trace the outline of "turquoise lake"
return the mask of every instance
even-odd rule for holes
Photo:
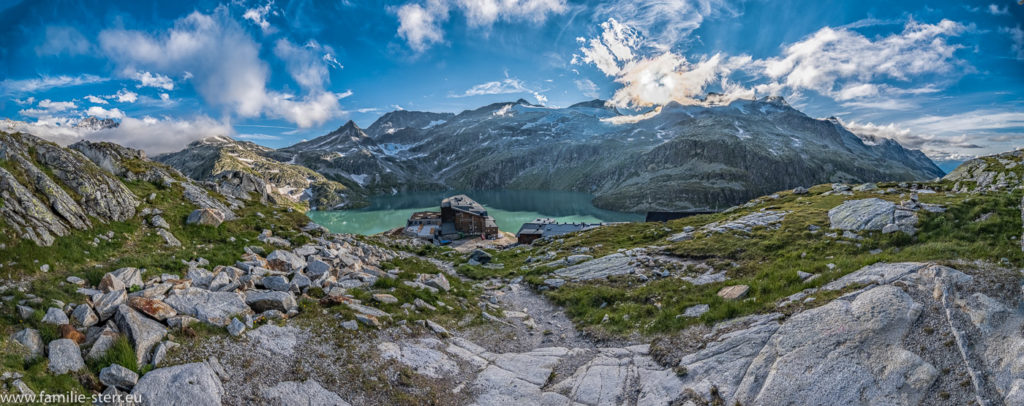
[[[354,210],[324,211],[311,211],[307,214],[312,220],[333,232],[370,235],[404,226],[406,221],[413,212],[430,210],[438,212],[441,198],[461,193],[469,196],[486,207],[490,215],[494,217],[501,231],[516,233],[522,224],[541,217],[554,218],[561,222],[583,222],[590,223],[643,221],[645,215],[604,210],[594,207],[591,203],[592,196],[584,193],[555,191],[490,190],[462,192],[454,191],[412,192],[389,196],[372,197],[370,207]]]

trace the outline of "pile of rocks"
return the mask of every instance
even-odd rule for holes
[[[201,258],[185,263],[187,275],[146,275],[146,270],[128,267],[109,272],[94,286],[87,287],[84,279],[72,276],[67,281],[80,287],[77,291],[86,297],[81,304],[53,303],[41,321],[59,326],[61,338],[45,344],[39,331],[29,328],[16,332],[11,338],[25,348],[27,357],[47,356],[51,373],[62,374],[85,369],[85,359],[100,359],[122,336],[130,342],[139,365],[159,366],[169,350],[178,344],[167,340],[169,331],[201,323],[227,328],[232,335],[239,335],[260,320],[286,319],[298,313],[297,297],[314,288],[321,289],[326,295],[325,300],[346,304],[357,312],[357,319],[369,325],[380,327],[378,319],[390,316],[381,310],[361,304],[347,293],[348,289],[372,285],[380,278],[395,278],[394,274],[382,271],[378,264],[396,258],[399,254],[343,236],[336,235],[290,250],[278,249],[263,258],[258,247],[250,247],[234,265],[209,268],[209,262]],[[405,282],[434,291],[452,289],[444,275],[420,275],[419,280]],[[18,304],[18,313],[24,319],[34,318],[35,306],[43,305],[43,300],[29,298]],[[157,370],[146,375],[140,385],[144,383]],[[108,384],[126,390],[128,385]],[[151,221],[160,214],[149,213]],[[384,294],[378,301],[389,302]]]

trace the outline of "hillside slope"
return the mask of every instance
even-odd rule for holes
[[[265,202],[286,203],[308,203],[310,208],[324,210],[357,207],[365,204],[364,197],[360,191],[328,179],[316,172],[300,166],[278,161],[265,157],[274,150],[249,142],[236,141],[226,137],[210,137],[189,144],[183,151],[155,156],[155,160],[174,167],[190,178],[214,183],[224,195],[247,200],[251,194]]]

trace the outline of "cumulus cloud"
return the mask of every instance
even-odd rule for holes
[[[92,95],[88,95],[84,98],[88,101],[95,104],[108,104],[108,102],[102,98]]]
[[[1001,27],[1000,32],[1009,35],[1011,42],[1011,49],[1016,59],[1024,61],[1024,29],[1023,31],[1019,25],[1015,27]]]
[[[57,76],[42,76],[38,78],[24,79],[17,80],[7,79],[0,81],[0,88],[3,94],[22,94],[39,92],[55,88],[70,87],[103,82],[109,80],[95,75],[85,74],[84,75],[74,76],[61,75]]]
[[[71,56],[85,54],[90,52],[92,45],[76,28],[65,26],[46,26],[44,41],[34,49],[38,56],[52,56],[67,55]]]
[[[30,123],[18,121],[8,121],[9,130],[26,132],[63,145],[67,145],[81,140],[100,141],[107,141],[143,150],[152,155],[180,150],[190,142],[210,136],[223,135],[231,135],[233,132],[230,126],[205,116],[188,119],[156,118],[147,116],[140,119],[129,117],[122,117],[119,127],[107,129],[99,129],[84,127],[77,127],[78,118],[57,118],[43,119]]]
[[[953,54],[960,46],[946,42],[947,38],[959,35],[967,28],[962,24],[945,19],[936,24],[927,24],[909,21],[902,32],[873,40],[857,32],[843,28],[824,27],[808,37],[785,47],[782,56],[756,62],[764,67],[763,74],[773,83],[759,85],[758,90],[769,93],[776,93],[783,88],[793,91],[809,90],[843,101],[875,96],[891,90],[892,86],[880,82],[905,82],[915,77],[952,72],[962,61]]]
[[[393,9],[394,14],[398,17],[399,25],[397,32],[398,36],[406,40],[410,47],[417,52],[424,51],[434,44],[444,42],[444,33],[441,24],[448,20],[450,9],[458,9],[463,13],[469,26],[480,28],[488,28],[498,21],[512,22],[521,21],[540,23],[546,20],[549,14],[563,14],[567,9],[566,0],[426,0],[422,2],[410,2]]]
[[[410,47],[421,53],[433,44],[443,42],[443,32],[440,24],[448,19],[448,6],[443,0],[429,0],[424,4],[408,3],[397,8],[395,12],[399,20],[398,35],[407,41]]]
[[[527,93],[533,95],[539,104],[545,104],[547,100],[546,96],[539,92],[528,88],[524,82],[517,78],[506,77],[504,80],[486,82],[476,85],[459,94],[450,95],[450,97],[463,97],[485,95]]]
[[[684,56],[652,46],[637,30],[614,19],[601,23],[602,32],[599,36],[591,39],[579,38],[581,55],[574,55],[572,62],[576,64],[591,64],[623,86],[614,93],[610,101],[613,105],[633,108],[663,105],[673,101],[685,104],[697,103],[697,97],[703,94],[707,86],[712,83],[721,83],[723,88],[746,96],[750,91],[726,80],[731,72],[750,64],[751,58],[745,55],[729,57],[721,54],[706,56],[695,62],[688,61]]]
[[[154,74],[150,72],[136,72],[131,75],[131,77],[140,82],[136,87],[150,87],[159,88],[167,90],[174,90],[174,82],[169,76],[158,74]]]
[[[53,116],[54,114],[77,108],[76,104],[72,101],[60,102],[55,102],[48,99],[43,99],[37,104],[36,108],[24,109],[19,111],[19,114],[29,117],[44,117]]]
[[[176,21],[171,29],[155,35],[146,32],[121,29],[103,30],[99,36],[100,48],[125,71],[145,71],[168,76],[181,75],[193,84],[198,94],[210,105],[243,117],[269,116],[282,118],[304,127],[316,125],[343,113],[337,100],[345,95],[326,91],[314,86],[318,76],[297,75],[290,69],[298,83],[308,91],[302,96],[266,89],[270,68],[260,57],[259,44],[233,19],[225,6],[220,6],[209,14],[194,12]]]
[[[126,89],[121,89],[114,95],[108,96],[108,98],[116,99],[119,103],[132,103],[136,102],[138,98],[138,94],[134,92],[130,91]]]
[[[86,110],[85,115],[92,116],[103,119],[121,119],[125,118],[124,112],[117,108],[108,109],[98,106],[91,106]]]

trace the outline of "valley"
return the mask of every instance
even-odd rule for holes
[[[80,144],[67,149],[26,134],[3,135],[3,285],[0,289],[0,340],[5,396],[58,392],[138,396],[144,404],[229,404],[314,402],[320,404],[496,404],[500,403],[609,404],[821,403],[849,395],[831,391],[835,379],[863,389],[870,402],[910,404],[963,403],[1018,403],[1023,375],[1013,367],[1023,347],[1021,301],[1023,154],[1016,152],[969,161],[938,182],[828,183],[773,192],[724,210],[665,222],[614,224],[509,247],[481,245],[469,253],[402,236],[333,233],[310,220],[302,200],[274,199],[260,193],[236,194],[230,183],[197,182],[135,150],[108,144]],[[473,193],[494,206],[551,198],[552,213],[603,213],[588,206],[586,196],[514,191]],[[100,186],[121,191],[119,211],[83,192]],[[419,199],[397,194],[385,209],[419,205]]]

